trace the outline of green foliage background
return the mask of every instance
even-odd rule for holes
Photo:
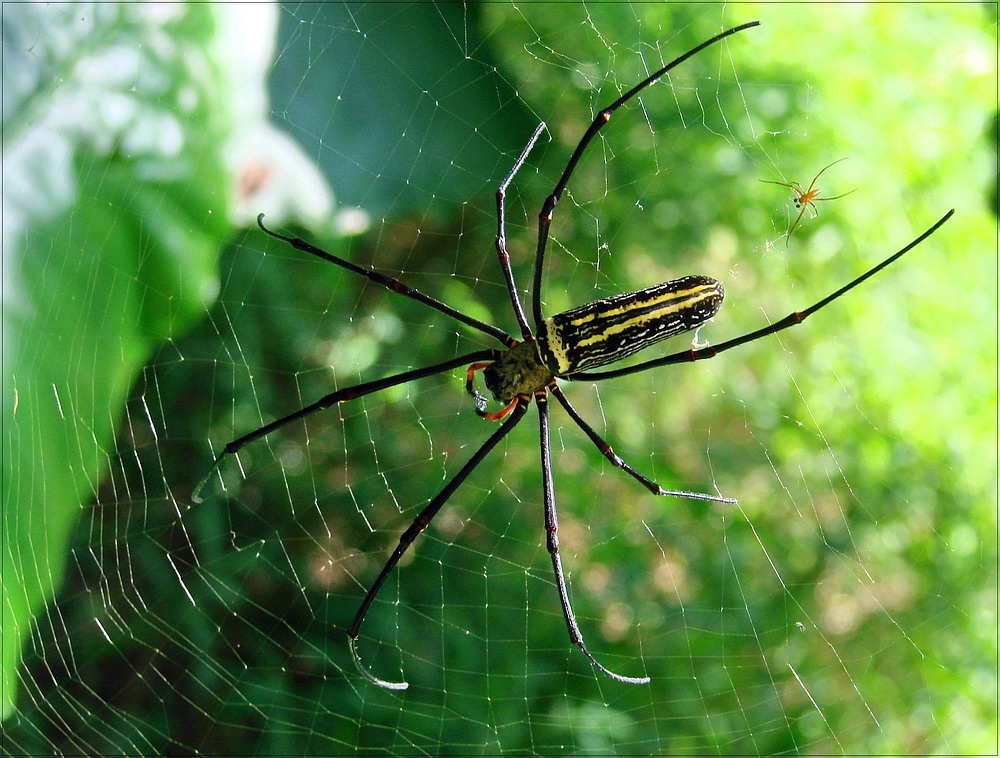
[[[5,649],[14,624],[27,638],[3,745],[9,753],[501,753],[971,753],[996,751],[996,302],[995,136],[986,131],[996,109],[995,15],[977,5],[488,5],[473,7],[417,5],[285,8],[272,83],[272,117],[316,158],[342,204],[367,209],[374,227],[362,238],[298,230],[339,255],[372,265],[481,318],[515,329],[492,249],[494,190],[538,120],[546,120],[552,140],[539,146],[511,191],[509,236],[519,283],[529,282],[534,215],[594,112],[659,64],[726,27],[759,17],[764,24],[689,62],[618,115],[582,165],[557,213],[544,303],[548,312],[691,272],[723,280],[728,302],[700,337],[717,343],[815,301],[901,246],[954,206],[955,219],[877,280],[789,333],[698,364],[566,391],[624,458],[665,485],[738,496],[738,508],[654,498],[606,463],[556,407],[553,445],[564,549],[577,613],[592,650],[614,670],[653,677],[649,687],[623,687],[600,678],[568,643],[543,544],[536,426],[531,415],[459,491],[384,590],[363,631],[364,660],[381,676],[412,683],[405,695],[373,689],[353,670],[342,633],[400,531],[489,434],[461,391],[461,371],[344,405],[246,448],[197,507],[187,496],[224,442],[335,389],[489,345],[427,310],[265,239],[259,232],[207,231],[221,251],[219,298],[184,337],[180,325],[140,371],[127,405],[97,415],[123,419],[117,440],[97,439],[107,454],[97,496],[62,508],[58,522],[77,531],[65,553],[65,584],[29,636],[22,617],[4,622]],[[821,166],[846,155],[821,185],[828,194],[858,188],[802,225],[785,247],[789,195],[759,179],[808,180]],[[4,537],[40,505],[13,477],[5,448]],[[13,415],[5,370],[5,417],[27,430],[95,440],[89,425]],[[157,186],[170,201],[135,215],[157,230],[163,207],[198,207],[202,175],[188,186]],[[31,231],[47,262],[78,245],[65,226]],[[106,218],[81,200],[70,218],[106,229],[125,217]],[[192,224],[166,220],[153,239],[188,239]],[[84,299],[109,312],[97,292],[115,282],[97,275]],[[71,374],[103,395],[101,367]],[[31,556],[47,541],[35,532],[23,543]],[[44,481],[59,469],[50,459],[33,474]],[[190,114],[191,127],[226,114]],[[109,238],[98,251],[133,250]]]

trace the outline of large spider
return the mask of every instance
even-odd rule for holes
[[[497,220],[496,249],[522,339],[517,340],[501,329],[467,315],[388,276],[331,255],[301,239],[285,236],[265,228],[262,213],[257,219],[262,231],[296,248],[354,272],[401,295],[416,300],[501,342],[502,349],[482,349],[433,365],[340,390],[228,443],[192,494],[193,501],[227,455],[235,454],[245,445],[323,408],[467,365],[466,390],[475,398],[477,414],[495,422],[506,419],[436,496],[432,498],[406,530],[364,598],[347,632],[351,651],[359,670],[372,682],[388,689],[406,689],[407,683],[380,680],[363,666],[357,647],[362,624],[374,600],[394,566],[455,491],[499,442],[521,421],[533,400],[538,410],[546,544],[551,559],[556,585],[570,639],[600,672],[619,682],[639,684],[650,682],[648,677],[625,677],[609,670],[588,651],[571,605],[559,553],[558,526],[550,457],[548,400],[550,393],[611,463],[626,472],[654,494],[730,503],[737,501],[717,495],[665,489],[639,472],[614,453],[610,445],[583,419],[563,393],[557,380],[601,381],[668,365],[711,358],[725,351],[796,325],[896,260],[934,232],[953,214],[952,210],[904,248],[818,302],[769,325],[715,345],[689,349],[622,368],[592,372],[666,338],[699,327],[716,314],[723,301],[723,285],[707,276],[687,276],[638,291],[598,300],[547,318],[543,316],[540,297],[546,246],[554,210],[588,145],[622,105],[689,57],[731,35],[760,24],[754,21],[724,31],[668,63],[599,112],[577,145],[551,194],[544,201],[539,216],[531,306],[534,331],[529,324],[517,291],[506,246],[504,195],[546,126],[540,124],[496,193]],[[473,387],[474,373],[483,370],[485,385],[503,406],[498,412],[486,413],[488,400]]]

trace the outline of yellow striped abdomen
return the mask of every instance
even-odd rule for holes
[[[565,376],[613,363],[663,339],[697,328],[715,315],[721,306],[724,296],[723,286],[711,277],[689,276],[655,285],[646,289],[591,302],[545,319],[541,333],[536,336],[541,357],[547,367],[557,376]]]

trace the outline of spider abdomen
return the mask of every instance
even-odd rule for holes
[[[707,276],[688,276],[644,289],[591,302],[545,319],[537,339],[542,360],[555,375],[564,376],[613,363],[663,339],[697,328],[715,315],[721,306],[724,296],[722,284]]]

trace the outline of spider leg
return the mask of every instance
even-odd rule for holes
[[[202,502],[199,494],[227,456],[235,454],[246,445],[280,428],[330,406],[395,386],[436,374],[482,359],[496,360],[500,354],[498,350],[486,349],[463,355],[442,363],[405,372],[336,391],[307,406],[257,429],[228,443],[215,459],[205,477],[200,481],[192,492],[191,498],[194,503]]]
[[[404,284],[395,278],[335,256],[299,238],[283,235],[267,228],[263,223],[264,214],[260,213],[257,218],[258,225],[265,234],[282,241],[296,249],[308,253],[360,275],[392,291],[422,303],[456,320],[493,337],[509,348],[514,344],[514,339],[502,329],[469,316],[434,298]]]
[[[510,257],[506,247],[506,236],[505,229],[506,225],[505,204],[506,192],[513,179],[524,163],[543,131],[547,128],[545,123],[541,121],[509,173],[499,187],[496,193],[497,219],[497,231],[495,243],[500,265],[504,275],[512,305],[523,339],[528,340],[532,335],[517,289],[510,263]]]
[[[347,631],[351,652],[361,673],[373,683],[384,688],[401,690],[409,687],[406,682],[387,682],[376,677],[363,666],[357,650],[357,642],[362,624],[369,609],[389,574],[415,539],[428,525],[447,500],[489,453],[514,427],[523,417],[531,399],[523,395],[509,417],[486,441],[461,469],[416,517],[399,539],[398,544],[368,591]]]
[[[809,186],[807,193],[812,191],[815,184],[818,179],[826,170],[835,165],[847,159],[847,156],[842,158],[834,161],[821,169],[815,176]]]
[[[802,218],[807,208],[811,205],[812,201],[801,203],[801,208],[795,220],[791,225],[785,236],[786,240],[786,247],[788,246],[790,237]]]
[[[849,191],[836,196],[828,197],[818,197],[814,199],[814,202],[819,201],[825,201],[836,200],[844,197],[851,194],[858,190],[856,188]]]
[[[590,425],[571,404],[568,399],[558,386],[554,384],[548,388],[583,432],[587,435],[602,454],[615,466],[621,469],[630,475],[655,495],[662,496],[671,496],[706,501],[719,502],[729,504],[737,504],[736,499],[688,491],[667,490],[636,471],[619,456],[615,454],[612,448]]]
[[[801,323],[808,317],[848,292],[891,264],[931,235],[953,215],[954,210],[950,210],[923,233],[903,248],[839,289],[804,310],[794,312],[772,324],[726,341],[714,347],[687,350],[620,369],[597,372],[582,372],[563,377],[569,380],[582,380],[595,381],[628,375],[662,366],[712,358],[725,351],[743,344],[748,343]]]
[[[543,318],[541,307],[541,288],[543,275],[545,251],[554,210],[561,197],[576,166],[592,140],[609,121],[616,110],[672,69],[704,49],[735,33],[760,25],[759,21],[746,23],[722,32],[695,47],[671,61],[635,86],[599,112],[584,134],[570,158],[561,176],[550,195],[546,199],[539,214],[539,219],[532,298],[532,312],[537,331],[542,332]]]
[[[797,182],[793,182],[789,183],[771,180],[757,180],[762,183],[767,183],[775,185],[782,186],[792,190],[798,195],[802,194],[801,188]]]
[[[614,673],[601,664],[588,650],[576,620],[569,597],[559,552],[558,521],[552,475],[549,433],[549,419],[546,392],[544,388],[534,394],[539,413],[541,461],[543,477],[544,513],[547,549],[550,555],[560,601],[567,626],[571,643],[576,645],[599,671],[611,678],[622,683],[639,684],[649,683],[649,677],[627,677]]]

